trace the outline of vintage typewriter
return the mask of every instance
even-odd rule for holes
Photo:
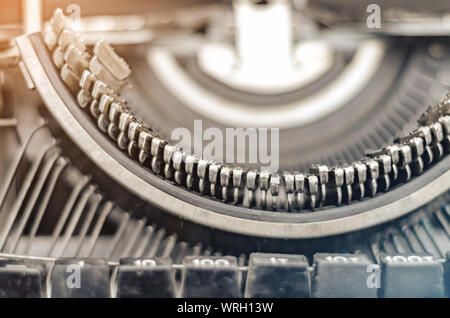
[[[0,1],[0,297],[186,297],[245,298],[300,297],[450,297],[450,169],[450,39],[450,2],[441,0],[419,1],[394,1],[268,0],[84,1]]]

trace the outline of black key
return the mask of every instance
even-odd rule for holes
[[[25,262],[14,260],[2,260],[0,267],[0,298],[39,298],[44,297],[44,267],[36,264],[31,265],[25,264]]]
[[[240,274],[238,270],[236,257],[228,256],[188,256],[183,259],[184,268],[182,280],[182,296],[188,298],[202,297],[213,298],[219,298],[224,297],[229,298],[240,297]]]
[[[314,257],[313,297],[320,298],[373,298],[377,297],[377,286],[380,286],[376,282],[377,274],[379,278],[379,267],[373,264],[366,255],[360,254],[336,254],[316,253]]]
[[[450,298],[450,252],[449,250],[446,254],[446,261],[444,264],[444,281],[446,293],[446,297],[449,298]]]
[[[444,293],[443,274],[443,269],[442,264],[430,255],[406,255],[399,254],[395,255],[383,255],[380,257],[382,274],[382,296],[386,298],[401,297],[403,298],[408,297],[424,298],[433,297],[443,297]]]
[[[140,259],[132,258],[120,259],[120,264],[117,275],[117,285],[118,283],[117,297],[122,298],[171,298],[175,297],[175,281],[171,266],[173,262],[168,258]]]
[[[110,282],[109,278],[110,270],[109,266],[104,259],[92,258],[78,259],[80,258],[61,258],[56,260],[52,270],[51,279],[51,296],[54,298],[106,298],[110,297]]]
[[[278,297],[283,298],[293,297],[298,298],[310,297],[309,282],[308,262],[305,256],[301,255],[276,254],[256,253],[252,253],[250,256],[245,295],[248,298],[274,298]]]

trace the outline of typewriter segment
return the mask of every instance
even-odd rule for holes
[[[125,2],[107,1],[34,1],[0,2],[0,225],[0,297],[81,298],[345,298],[450,297],[450,25],[445,13],[450,7],[445,1],[378,2],[313,0],[223,1],[192,0],[150,1],[130,0]]]

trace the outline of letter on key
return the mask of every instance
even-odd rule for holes
[[[372,272],[368,271],[372,263],[366,255],[360,254],[334,254],[318,253],[314,255],[314,269],[313,292],[313,296],[317,298],[372,298],[377,297],[377,284],[369,284],[368,281]]]
[[[141,259],[132,258],[120,259],[120,264],[117,276],[117,285],[118,283],[117,297],[122,298],[171,298],[175,297],[175,285],[174,276],[171,268],[172,262],[169,258]]]
[[[256,298],[293,297],[297,298],[310,296],[309,283],[308,261],[305,256],[301,255],[276,254],[256,253],[252,253],[250,256],[245,295],[248,298]]]
[[[381,255],[382,273],[382,296],[386,298],[400,297],[404,298],[409,297],[420,298],[439,297],[443,297],[444,293],[443,274],[443,268],[441,263],[436,260],[432,255],[407,255],[400,254],[396,255]]]
[[[51,276],[51,282],[52,290],[51,294],[53,298],[106,298],[110,297],[110,293],[109,266],[104,259],[97,259],[93,258],[89,259],[66,258],[62,258],[55,261]]]
[[[237,258],[230,256],[188,256],[183,259],[184,268],[182,280],[182,297],[190,298],[203,297],[219,298],[223,297],[228,298],[240,297],[240,275],[237,266]]]

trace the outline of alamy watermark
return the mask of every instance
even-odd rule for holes
[[[193,152],[197,157],[213,161],[217,163],[238,164],[259,164],[261,171],[277,172],[279,168],[279,128],[225,128],[225,134],[222,129],[211,127],[203,130],[203,120],[194,120],[194,128],[193,135],[189,129],[182,127],[175,128],[171,134],[171,140],[177,147],[186,152]]]
[[[74,29],[78,29],[80,27],[81,15],[81,9],[79,5],[75,4],[69,4],[66,8],[66,12],[67,16],[72,28]]]
[[[377,29],[381,28],[381,7],[377,4],[369,4],[366,9],[366,12],[369,13],[369,14],[366,20],[366,24],[369,29]]]
[[[69,273],[66,280],[66,285],[69,289],[80,288],[81,288],[81,266],[78,264],[69,264],[66,269],[66,272]]]

